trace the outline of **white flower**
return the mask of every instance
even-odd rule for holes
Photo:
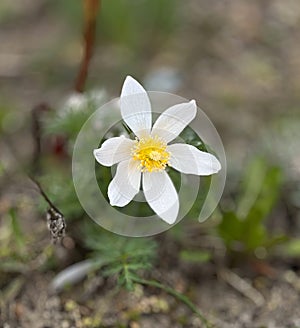
[[[204,175],[210,175],[219,171],[222,167],[216,157],[206,152],[202,152],[192,145],[178,143],[167,145],[179,135],[182,131],[196,116],[197,108],[195,101],[175,105],[164,111],[152,126],[151,104],[147,94],[143,87],[129,75],[124,82],[120,98],[120,106],[122,118],[131,129],[136,136],[136,140],[132,140],[123,136],[110,138],[104,142],[100,148],[94,150],[94,156],[99,163],[105,166],[111,166],[118,163],[116,173],[108,188],[108,197],[112,206],[122,207],[128,204],[140,190],[141,180],[145,199],[156,214],[167,223],[172,224],[176,221],[179,209],[178,193],[165,169],[168,165],[185,174]]]

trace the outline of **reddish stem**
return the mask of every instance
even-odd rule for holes
[[[83,55],[80,67],[75,83],[74,89],[78,92],[82,93],[84,91],[86,80],[88,75],[88,71],[90,63],[92,57],[95,44],[97,14],[97,11],[101,4],[101,0],[83,0],[84,4],[84,19],[85,23],[84,32],[84,44]]]

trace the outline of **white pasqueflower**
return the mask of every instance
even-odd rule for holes
[[[165,169],[169,166],[185,174],[204,175],[210,175],[219,171],[222,167],[216,157],[211,154],[199,150],[191,145],[180,143],[170,144],[195,117],[197,112],[197,107],[194,100],[172,106],[163,112],[152,126],[151,104],[147,94],[143,87],[131,77],[127,76],[123,85],[120,100],[121,116],[136,136],[135,141],[123,136],[110,138],[103,143],[100,148],[94,150],[94,156],[99,163],[105,166],[111,166],[118,163],[116,173],[108,188],[108,195],[111,206],[123,207],[129,203],[140,190],[141,180],[145,199],[156,214],[167,223],[172,224],[176,221],[179,210],[179,201],[177,192],[170,178]]]

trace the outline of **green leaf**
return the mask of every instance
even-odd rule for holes
[[[270,167],[266,172],[259,192],[257,198],[255,202],[251,208],[247,216],[247,220],[251,220],[253,224],[253,220],[258,221],[264,220],[270,213],[276,203],[279,194],[282,181],[282,171],[277,167]]]
[[[95,261],[102,260],[105,264],[102,273],[105,276],[117,276],[119,284],[124,286],[130,290],[133,288],[133,279],[138,276],[138,272],[141,270],[147,270],[151,268],[153,260],[156,254],[156,243],[153,239],[147,238],[130,238],[118,236],[114,234],[106,232],[93,224],[89,223],[85,227],[85,238],[87,247],[92,251],[92,256]]]
[[[219,225],[218,228],[219,235],[221,236],[227,246],[230,248],[232,247],[234,242],[242,240],[243,234],[243,225],[242,221],[238,218],[234,212],[224,212],[223,215],[222,220]]]
[[[269,247],[273,246],[277,242],[281,242],[282,238],[269,236],[265,226],[265,221],[271,212],[276,203],[282,182],[282,171],[277,167],[271,166],[262,158],[255,158],[249,165],[242,180],[242,195],[239,199],[236,212],[229,212],[223,213],[223,217],[218,229],[220,235],[223,239],[225,243],[230,249],[235,249],[238,245],[238,249],[247,252],[252,252],[259,246]]]
[[[243,224],[243,232],[241,241],[245,246],[246,251],[251,251],[255,250],[258,246],[262,246],[266,243],[268,238],[267,233],[265,226],[261,223],[251,225],[249,220],[244,226]]]
[[[270,248],[274,246],[276,246],[280,244],[286,243],[289,239],[289,237],[285,235],[277,235],[275,236],[269,236],[264,245],[262,245],[266,248]]]
[[[280,167],[270,166],[265,159],[258,157],[253,160],[249,165],[242,180],[242,196],[238,201],[237,212],[237,216],[241,218],[245,218],[248,216],[255,216],[257,220],[263,220],[269,214],[277,199],[280,189],[282,181],[282,173]]]
[[[9,213],[11,218],[11,229],[18,248],[21,252],[25,250],[25,238],[20,225],[19,222],[16,211],[14,208],[9,209]]]
[[[283,248],[283,252],[286,256],[293,257],[300,257],[300,239],[293,239],[286,243],[286,244]]]
[[[254,158],[250,163],[247,168],[242,180],[241,186],[243,191],[239,200],[238,199],[237,215],[242,218],[247,216],[251,208],[257,199],[261,189],[264,182],[264,178],[267,170],[266,163],[262,158]]]

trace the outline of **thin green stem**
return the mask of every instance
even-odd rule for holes
[[[164,291],[178,299],[178,300],[182,302],[196,314],[200,319],[205,326],[207,328],[212,328],[213,326],[204,316],[192,302],[188,297],[172,288],[164,285],[154,280],[148,280],[136,277],[134,277],[134,281],[141,284],[155,287],[160,289]]]

